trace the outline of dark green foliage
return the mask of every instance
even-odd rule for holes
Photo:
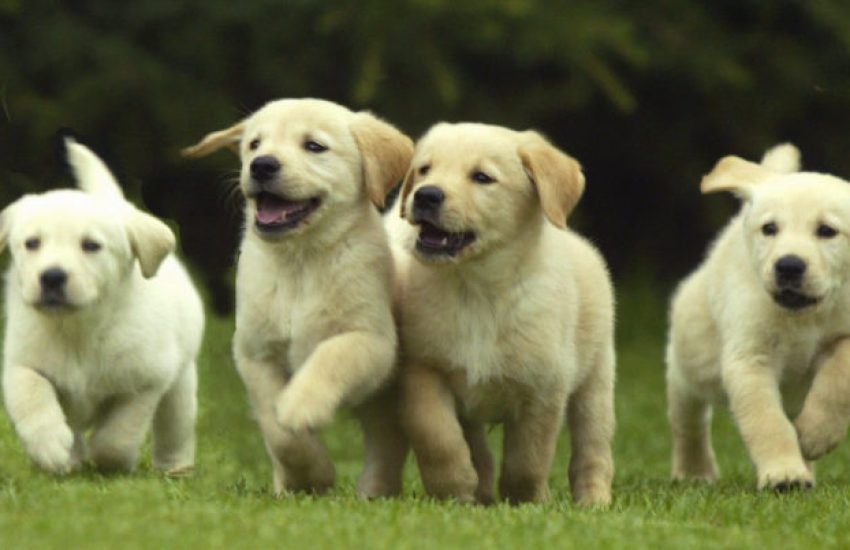
[[[162,203],[184,199],[195,214],[179,224],[210,227],[232,218],[223,204],[223,179],[237,164],[227,153],[195,166],[178,158],[177,151],[209,130],[225,126],[271,99],[288,96],[318,96],[377,112],[416,136],[435,120],[476,120],[541,129],[585,164],[589,188],[573,223],[598,242],[618,272],[637,269],[676,276],[696,262],[710,235],[735,206],[733,200],[699,198],[697,180],[722,154],[735,153],[754,158],[779,139],[800,144],[807,167],[849,177],[850,69],[850,4],[842,0],[643,1],[473,0],[258,1],[204,0],[86,1],[4,0],[0,10],[0,204],[26,191],[59,184],[64,173],[52,139],[61,128],[72,128],[108,160],[132,194],[137,195],[144,180],[147,197],[157,196]],[[220,270],[225,258],[217,258],[209,269]],[[159,214],[177,215],[166,207]]]

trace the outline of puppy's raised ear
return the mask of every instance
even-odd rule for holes
[[[727,191],[732,193],[744,200],[748,200],[751,196],[753,188],[768,179],[772,172],[760,165],[735,156],[728,156],[720,159],[711,172],[702,177],[700,188],[703,194]]]
[[[358,112],[355,116],[350,128],[363,160],[363,177],[369,199],[378,207],[383,207],[388,193],[402,178],[408,169],[413,153],[413,144],[411,139],[389,124],[366,112]]]
[[[585,185],[585,180],[580,163],[559,150],[534,131],[527,131],[522,133],[522,140],[518,152],[524,167],[536,188],[545,217],[556,227],[565,228],[567,217],[580,199]]]
[[[176,239],[174,234],[166,224],[154,217],[138,210],[133,207],[129,207],[126,225],[129,240],[133,254],[139,261],[142,273],[145,278],[151,278],[156,274],[162,262],[176,248]]]
[[[114,176],[102,160],[92,151],[87,147],[78,143],[71,138],[65,138],[65,143],[68,161],[72,169],[78,188],[90,194],[118,199],[124,198],[121,188]]]
[[[244,121],[240,121],[229,128],[209,133],[201,141],[194,145],[185,148],[181,150],[181,154],[185,157],[192,158],[198,158],[206,156],[224,147],[231,149],[234,153],[239,154],[239,146],[244,130]]]

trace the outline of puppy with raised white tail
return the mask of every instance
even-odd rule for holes
[[[204,319],[201,301],[184,268],[172,254],[176,239],[166,224],[128,204],[109,169],[88,148],[69,140],[66,151],[80,190],[59,190],[23,197],[0,212],[0,249],[9,247],[13,261],[6,277],[5,305],[7,321],[4,344],[3,387],[6,408],[29,457],[41,468],[60,475],[78,469],[89,459],[102,471],[130,471],[136,467],[144,438],[153,424],[153,465],[172,474],[188,472],[194,465],[196,402],[196,358],[202,338]]]
[[[318,99],[285,99],[272,102],[230,128],[212,133],[183,153],[198,158],[226,146],[237,149],[242,160],[240,186],[246,201],[246,223],[238,264],[236,328],[233,345],[236,366],[246,386],[273,465],[275,491],[323,492],[334,484],[335,470],[315,430],[327,425],[341,406],[354,407],[365,434],[365,466],[357,491],[366,498],[399,494],[407,445],[398,425],[393,391],[385,391],[395,371],[397,337],[391,309],[392,259],[378,210],[388,191],[403,177],[412,153],[412,141],[392,126],[365,112],[355,113],[339,105]]]
[[[844,435],[850,415],[850,392],[845,392],[850,378],[850,347],[846,338],[850,332],[850,183],[830,175],[799,171],[799,151],[788,143],[769,150],[760,165],[735,157],[724,157],[701,182],[702,193],[730,191],[743,200],[741,211],[720,234],[703,264],[680,285],[672,302],[667,359],[668,406],[673,439],[672,470],[673,478],[713,480],[719,475],[710,439],[711,406],[728,403],[757,471],[758,487],[780,490],[811,487],[815,481],[810,461],[832,448]]]
[[[613,468],[611,445],[614,428],[614,299],[605,261],[590,243],[566,227],[567,217],[583,193],[584,179],[579,163],[533,131],[519,132],[491,125],[440,123],[418,142],[411,169],[402,189],[400,210],[406,221],[397,216],[387,221],[397,259],[402,363],[402,414],[427,492],[435,497],[486,503],[494,499],[495,469],[485,436],[485,425],[498,422],[504,426],[503,460],[499,482],[500,497],[512,503],[543,501],[549,497],[548,478],[558,436],[566,415],[573,443],[569,474],[573,498],[582,505],[604,505],[610,503]]]

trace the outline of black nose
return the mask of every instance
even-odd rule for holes
[[[68,280],[68,276],[66,272],[59,268],[50,268],[43,272],[40,277],[40,281],[41,285],[44,290],[61,290]]]
[[[799,285],[807,268],[805,261],[800,257],[793,255],[787,255],[778,259],[774,267],[776,279],[780,286],[785,285]]]
[[[417,190],[414,195],[414,208],[432,211],[438,209],[443,202],[445,198],[443,191],[438,187],[432,185],[428,185]]]
[[[267,155],[255,158],[251,163],[250,170],[252,178],[258,181],[267,181],[275,177],[281,169],[281,165],[275,157]]]

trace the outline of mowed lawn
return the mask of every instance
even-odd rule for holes
[[[361,445],[355,423],[344,415],[324,436],[338,469],[338,487],[329,496],[273,498],[270,489],[270,467],[230,358],[231,319],[210,318],[201,369],[198,469],[192,478],[166,480],[151,469],[148,458],[134,476],[106,478],[89,472],[61,480],[36,471],[26,459],[7,420],[0,421],[0,548],[270,548],[535,548],[782,547],[850,546],[850,449],[846,443],[818,464],[818,486],[810,492],[781,495],[755,491],[754,473],[727,412],[718,413],[715,423],[715,443],[724,478],[714,487],[669,483],[669,438],[665,415],[662,355],[664,323],[663,301],[648,292],[621,292],[617,403],[616,472],[614,504],[608,511],[579,510],[570,502],[566,476],[569,451],[568,436],[563,436],[551,476],[554,499],[546,505],[473,507],[434,502],[424,498],[412,459],[407,464],[405,497],[395,500],[362,503],[353,494],[360,463]],[[500,439],[499,429],[490,434],[495,445]]]

